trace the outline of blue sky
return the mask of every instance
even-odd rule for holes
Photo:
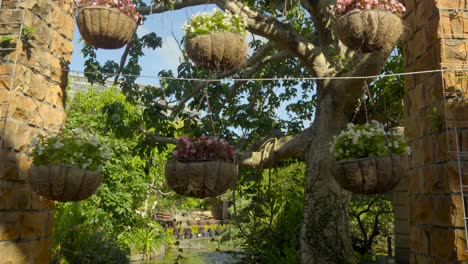
[[[142,67],[142,75],[146,75],[157,76],[158,72],[162,70],[171,70],[176,71],[181,55],[180,51],[174,36],[180,41],[183,35],[182,26],[194,13],[209,11],[216,7],[213,5],[203,5],[205,6],[191,7],[180,10],[165,12],[161,14],[148,15],[144,25],[140,25],[137,32],[139,36],[146,34],[150,32],[154,32],[163,39],[163,47],[155,50],[145,49],[145,55],[139,60]],[[83,46],[78,29],[75,27],[74,37],[73,41],[75,48],[72,57],[70,68],[73,71],[83,71],[84,58],[80,51]],[[124,51],[124,48],[113,50],[107,50],[99,49],[97,53],[99,62],[103,63],[107,60],[113,60],[119,63],[121,55]],[[159,84],[158,80],[149,78],[139,78],[138,83]]]

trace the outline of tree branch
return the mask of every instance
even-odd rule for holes
[[[176,0],[173,2],[173,6],[172,10],[171,7],[166,5],[162,2],[156,3],[152,5],[138,8],[138,12],[142,15],[147,15],[166,12],[167,11],[182,9],[187,7],[201,5],[210,4],[214,3],[214,0]]]
[[[294,158],[302,160],[305,158],[305,151],[310,144],[314,132],[312,127],[311,127],[296,135],[283,137],[278,139],[272,139],[263,144],[259,151],[251,152],[253,151],[240,153],[239,160],[239,166],[245,166],[256,167],[261,166],[264,168],[274,167],[281,161],[288,159]]]
[[[332,7],[337,2],[333,0],[301,0],[301,4],[309,13],[313,22],[315,27],[318,34],[320,46],[325,47],[329,46],[333,43],[338,41],[334,37],[332,33],[333,29],[334,16],[332,12]]]
[[[303,160],[304,158],[306,148],[310,145],[312,130],[310,127],[299,134],[292,136],[288,136],[277,139],[271,139],[257,151],[238,152],[238,162],[239,166],[252,167],[258,167],[262,166],[264,168],[274,167],[281,161],[293,158]],[[174,138],[156,136],[156,135],[148,133],[146,136],[147,140],[153,143],[172,144],[176,144],[176,139]]]

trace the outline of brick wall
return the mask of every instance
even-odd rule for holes
[[[64,122],[66,117],[64,110],[64,89],[67,84],[67,73],[59,69],[68,65],[73,50],[72,39],[74,27],[73,17],[68,13],[74,0],[2,0],[0,4],[0,22],[21,22],[24,11],[25,15],[24,25],[38,30],[28,42],[22,42],[11,47],[18,47],[17,51],[0,51],[0,195],[0,263],[50,263],[50,241],[53,219],[54,202],[43,199],[32,192],[26,181],[25,173],[30,165],[24,152],[34,135],[38,133],[57,132]],[[19,32],[19,24],[1,24],[0,29],[0,37],[7,35],[16,36]],[[16,67],[16,73],[12,86],[10,75],[14,73],[16,55],[18,55],[18,63]]]
[[[463,208],[460,186],[460,171],[468,180],[467,170],[457,170],[467,166],[460,153],[468,150],[468,127],[467,80],[462,77],[468,75],[468,71],[452,71],[466,67],[468,53],[468,38],[468,15],[463,9],[468,8],[468,0],[405,0],[408,11],[405,18],[408,28],[408,37],[405,47],[406,72],[442,69],[448,71],[433,73],[407,76],[406,81],[405,110],[406,119],[405,132],[411,142],[412,153],[410,170],[408,174],[407,195],[402,185],[396,197],[400,196],[399,205],[395,206],[397,251],[397,263],[410,262],[420,264],[433,263],[441,264],[467,261]],[[442,128],[434,125],[437,120],[442,120]],[[407,216],[407,226],[403,219]],[[409,200],[404,202],[405,194]],[[461,164],[457,161],[461,156]],[[408,246],[411,251],[409,256]],[[437,109],[434,115],[433,109]]]

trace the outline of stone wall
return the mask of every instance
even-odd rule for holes
[[[408,205],[406,209],[402,206],[397,206],[394,210],[407,211],[409,227],[397,218],[396,234],[397,244],[409,235],[410,256],[403,256],[408,253],[405,243],[397,245],[397,258],[401,264],[409,259],[409,263],[426,264],[458,263],[468,261],[463,206],[460,185],[460,178],[467,178],[467,158],[460,154],[464,151],[468,151],[468,117],[467,80],[468,70],[454,71],[466,67],[468,55],[468,13],[464,9],[468,8],[468,0],[405,0],[405,4],[408,10],[405,20],[408,27],[408,40],[405,47],[406,72],[443,69],[446,71],[426,74],[410,75],[406,78],[405,112],[406,118],[406,134],[411,141],[412,154],[407,182],[407,202],[400,201],[400,205]],[[400,198],[404,199],[404,188],[400,188]],[[405,216],[404,213],[395,215]],[[465,179],[464,184],[468,184]]]
[[[50,241],[53,219],[54,202],[46,200],[33,193],[26,181],[25,173],[30,165],[25,155],[25,151],[33,136],[39,133],[56,133],[64,123],[66,116],[64,110],[64,89],[67,84],[67,72],[60,69],[68,65],[73,50],[72,39],[74,27],[73,17],[68,12],[72,6],[74,0],[0,0],[0,23],[17,22],[0,25],[0,36],[18,36],[24,15],[24,25],[37,30],[28,41],[14,42],[8,47],[19,49],[10,51],[0,49],[0,256],[0,263],[50,263]],[[15,68],[16,56],[19,62]]]

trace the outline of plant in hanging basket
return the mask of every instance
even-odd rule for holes
[[[245,63],[247,51],[247,42],[244,36],[246,33],[246,24],[240,16],[227,13],[217,10],[213,10],[212,14],[202,13],[204,14],[197,14],[191,17],[188,23],[184,24],[182,29],[186,32],[184,40],[186,52],[189,57],[198,67],[214,71],[221,71],[237,69]]]
[[[141,15],[137,12],[136,7],[131,0],[79,0],[75,9],[78,28],[83,39],[89,44],[97,48],[110,49],[115,49],[120,48],[129,43],[132,39],[136,29],[137,23],[141,21]]]
[[[176,147],[173,153],[174,160],[170,160],[166,163],[165,170],[166,180],[169,186],[176,192],[182,195],[199,198],[214,197],[226,192],[229,187],[234,183],[237,178],[238,172],[237,164],[234,163],[234,148],[222,139],[209,138],[203,135],[200,138],[183,136],[177,140]]]
[[[34,191],[45,198],[62,202],[83,200],[91,196],[97,189],[102,184],[103,178],[100,168],[103,163],[110,159],[110,153],[105,145],[100,143],[97,138],[87,135],[80,129],[65,130],[60,134],[53,137],[39,136],[33,139],[31,146],[33,150],[28,154],[32,159],[32,165],[28,172],[28,180]]]
[[[406,8],[397,0],[337,0],[334,11],[338,19],[334,28],[340,39],[349,49],[365,53],[370,52],[374,52],[382,50],[391,51],[400,39],[404,31],[404,26],[400,17]]]
[[[343,131],[338,135],[334,137],[331,143],[330,150],[335,159],[334,172],[335,180],[345,189],[357,194],[371,194],[388,192],[394,188],[398,183],[401,176],[407,168],[407,155],[411,152],[407,146],[402,132],[397,130],[385,131],[383,125],[376,121],[372,121],[363,125],[348,124],[347,130]]]

